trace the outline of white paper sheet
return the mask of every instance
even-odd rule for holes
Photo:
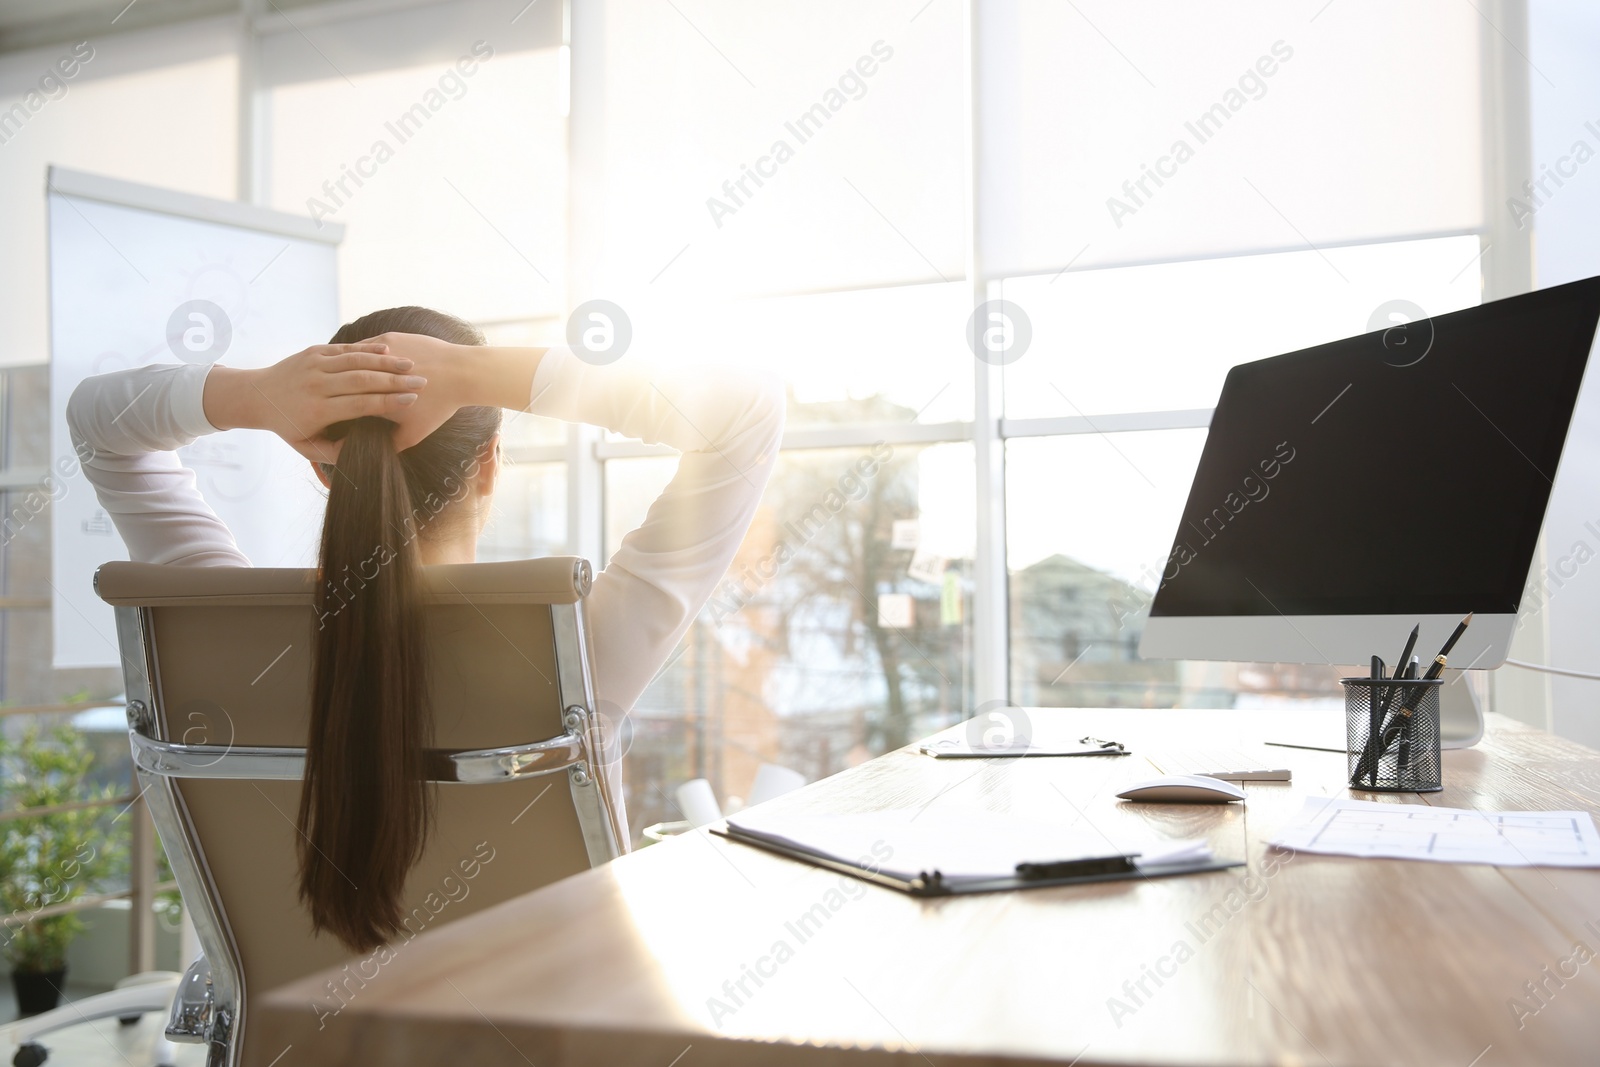
[[[1485,811],[1314,797],[1308,798],[1298,815],[1268,840],[1270,844],[1300,852],[1514,866],[1600,867],[1600,837],[1588,811]]]

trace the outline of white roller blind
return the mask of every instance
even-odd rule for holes
[[[608,0],[599,60],[603,65],[605,219],[603,243],[592,249],[596,274],[613,297],[695,299],[699,294],[750,295],[961,278],[964,258],[963,17],[960,3],[853,4],[840,0],[806,4],[753,4],[739,0]],[[596,61],[580,39],[576,63]]]
[[[1482,225],[1480,36],[1492,32],[1472,4],[1430,0],[1400,4],[1363,0],[1284,4],[1279,0],[1200,5],[1174,0],[1121,4],[1106,0],[987,0],[979,5],[979,262],[990,277],[1102,265],[1179,259],[1474,230]]]
[[[222,19],[100,37],[86,43],[54,45],[0,56],[0,365],[40,363],[49,357],[46,287],[46,169],[52,164],[214,197],[231,198],[236,184],[237,72],[234,20]]]
[[[566,72],[561,57],[563,5],[553,1],[454,0],[336,20],[321,19],[314,10],[268,8],[260,50],[268,147],[268,201],[278,209],[347,225],[339,263],[342,319],[401,304],[422,304],[486,324],[559,315],[564,306],[566,167]]]
[[[396,69],[366,71],[279,86],[269,93],[270,203],[278,209],[348,228],[340,253],[341,316],[345,321],[379,308],[418,303],[486,324],[560,314],[564,304],[566,167],[565,120],[560,112],[563,82],[558,50],[505,51],[465,32],[451,34],[447,57]]]
[[[410,8],[379,10],[361,17],[328,19],[315,11],[266,5],[261,24],[261,76],[265,85],[276,86],[418,66],[453,63],[471,42],[482,40],[499,53],[558,47],[562,42],[562,5],[551,0],[536,0],[526,6],[506,0],[452,0]]]

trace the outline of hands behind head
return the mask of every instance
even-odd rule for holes
[[[216,366],[207,381],[207,413],[217,427],[240,426],[272,430],[303,456],[317,463],[336,463],[342,442],[326,437],[328,425],[370,415],[396,422],[395,441],[397,451],[416,445],[451,417],[461,404],[452,398],[450,363],[455,346],[436,338],[405,334],[387,334],[357,344],[315,345],[262,370],[242,371]]]
[[[386,333],[370,339],[370,343],[384,346],[391,355],[410,361],[413,374],[426,378],[427,386],[419,390],[415,401],[382,416],[397,423],[395,448],[402,451],[418,444],[445,423],[465,403],[461,384],[467,358],[474,349],[427,335],[399,333]]]
[[[390,353],[382,343],[315,345],[266,368],[245,370],[214,366],[205,381],[206,416],[219,428],[240,427],[267,429],[279,435],[301,454],[316,462],[336,462],[340,445],[324,436],[330,424],[365,416],[392,417],[414,405],[427,380],[415,373],[412,359]]]

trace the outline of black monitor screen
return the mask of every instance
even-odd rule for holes
[[[1517,611],[1600,312],[1600,278],[1594,278],[1234,367],[1226,379],[1180,525],[1150,613],[1157,616],[1408,614]]]

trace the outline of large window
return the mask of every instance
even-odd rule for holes
[[[7,912],[35,909],[86,895],[126,893],[130,885],[128,855],[132,771],[124,707],[115,699],[123,690],[119,670],[56,670],[51,668],[50,485],[23,472],[46,470],[48,443],[47,367],[0,368],[0,469],[8,485],[0,494],[0,717],[0,839],[8,838],[22,807],[88,799],[103,799],[104,804],[50,817],[54,840],[70,839],[93,852],[93,862],[66,872],[52,868],[5,871],[4,898]],[[89,756],[86,774],[64,793],[62,762]],[[0,929],[0,945],[11,941],[11,927]]]
[[[1325,249],[1315,249],[1007,279],[1002,295],[1022,308],[1031,322],[1032,342],[1026,352],[1005,367],[1005,413],[1008,419],[1204,409],[1214,404],[1228,370],[1234,365],[1395,324],[1391,314],[1440,314],[1476,304],[1481,299],[1480,242],[1474,235]]]
[[[896,444],[865,438],[857,446],[788,450],[781,459],[749,535],[712,600],[634,711],[629,724],[626,778],[634,829],[679,818],[666,789],[692,777],[707,777],[721,798],[745,796],[762,761],[783,764],[815,780],[965,718],[973,700],[969,644],[972,540],[972,450],[970,444]],[[674,460],[642,458],[609,460],[606,471],[607,538],[610,548],[642,518],[643,507],[670,477]]]
[[[1455,237],[1013,279],[1004,286],[1005,299],[1029,317],[1033,338],[1027,351],[1005,368],[1007,565],[1010,575],[1010,699],[1021,705],[1203,707],[1292,702],[1337,705],[1339,668],[1142,661],[1136,652],[1148,606],[1166,561],[1205,437],[1209,409],[1230,366],[1392,324],[1391,315],[1440,314],[1479,302],[1478,238]]]
[[[3,498],[12,507],[45,464],[42,176],[49,162],[216,196],[246,195],[279,209],[344,224],[339,297],[343,317],[414,302],[470,317],[496,342],[542,345],[565,341],[570,309],[595,298],[619,304],[630,318],[629,361],[755,365],[789,383],[785,452],[730,575],[624,725],[632,830],[676,819],[672,788],[703,775],[725,802],[744,796],[763,761],[819,778],[916,738],[997,699],[1032,705],[1199,706],[1327,702],[1334,668],[1140,661],[1137,642],[1224,376],[1237,363],[1476,303],[1508,246],[1492,233],[1489,55],[1498,39],[1471,7],[1384,10],[1248,0],[1221,12],[1167,0],[1132,9],[1109,1],[760,5],[731,0],[574,0],[571,5],[462,2],[268,5],[243,41],[232,18],[117,35],[0,149],[8,242],[0,243],[0,362],[30,365],[8,373]],[[507,416],[504,475],[481,559],[578,552],[602,563],[670,477],[675,460],[666,451],[529,416]],[[49,670],[48,509],[0,553],[0,701],[33,706],[118,695],[118,673]],[[1026,314],[1025,348],[975,356],[973,309],[992,299]],[[0,111],[20,98],[62,48],[0,55]]]

